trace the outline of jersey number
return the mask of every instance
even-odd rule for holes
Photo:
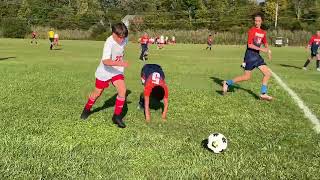
[[[261,44],[262,40],[262,38],[257,38],[257,43],[260,44]]]
[[[116,61],[122,61],[122,56],[116,56],[115,62]]]
[[[159,85],[161,76],[159,73],[156,72],[152,74],[152,83],[155,84]]]

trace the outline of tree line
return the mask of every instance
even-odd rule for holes
[[[263,3],[258,4],[255,0],[143,0],[145,1],[137,0],[0,0],[0,21],[1,25],[0,30],[3,36],[23,37],[25,33],[31,30],[30,27],[35,26],[52,27],[58,29],[70,29],[91,30],[94,36],[107,32],[111,24],[120,20],[126,15],[137,15],[131,22],[130,30],[138,32],[145,29],[164,30],[191,30],[206,29],[218,32],[227,31],[244,33],[252,23],[250,20],[252,15],[257,12],[262,12],[265,16],[265,29],[275,30],[276,13],[277,15],[277,29],[295,31],[299,30],[314,31],[320,28],[320,0],[267,0]]]

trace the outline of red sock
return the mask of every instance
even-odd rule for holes
[[[117,96],[115,104],[114,114],[116,115],[120,115],[122,112],[123,107],[125,102],[125,98],[124,98]]]
[[[95,102],[95,100],[94,100],[90,98],[89,97],[88,101],[85,106],[85,109],[90,110],[94,104]]]

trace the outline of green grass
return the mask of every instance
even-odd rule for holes
[[[62,41],[62,50],[49,51],[47,42],[42,40],[39,46],[29,46],[28,40],[0,39],[0,46],[0,122],[0,179],[185,179],[319,179],[320,157],[320,138],[313,130],[312,125],[286,92],[272,78],[269,87],[269,93],[276,98],[273,102],[265,102],[256,99],[254,94],[259,94],[261,75],[257,69],[251,81],[242,83],[236,90],[223,97],[219,93],[221,87],[217,82],[222,79],[227,79],[243,73],[239,66],[243,57],[244,46],[215,46],[212,52],[203,50],[206,45],[184,45],[168,46],[160,51],[151,46],[149,63],[157,63],[163,66],[170,91],[169,97],[170,101],[167,123],[161,123],[161,111],[152,111],[152,121],[149,125],[144,122],[143,112],[136,109],[139,96],[142,89],[139,76],[142,63],[138,61],[139,46],[133,43],[128,46],[125,57],[130,63],[125,73],[127,87],[131,92],[128,97],[128,112],[126,116],[127,129],[119,129],[110,122],[114,107],[109,107],[91,115],[88,121],[81,121],[79,117],[88,95],[94,86],[94,73],[102,54],[103,42],[83,41]],[[320,118],[320,88],[319,79],[320,73],[315,71],[314,61],[307,72],[294,67],[301,67],[308,55],[302,48],[274,48],[273,61],[267,63],[305,102],[316,115]],[[229,139],[229,147],[225,153],[217,155],[208,151],[201,146],[201,142],[212,132],[221,132]],[[92,109],[99,108],[117,92],[112,87],[105,91]]]

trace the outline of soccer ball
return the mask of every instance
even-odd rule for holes
[[[207,147],[215,153],[220,153],[226,150],[227,146],[227,140],[225,136],[223,134],[219,133],[212,133],[208,138],[208,142]]]

